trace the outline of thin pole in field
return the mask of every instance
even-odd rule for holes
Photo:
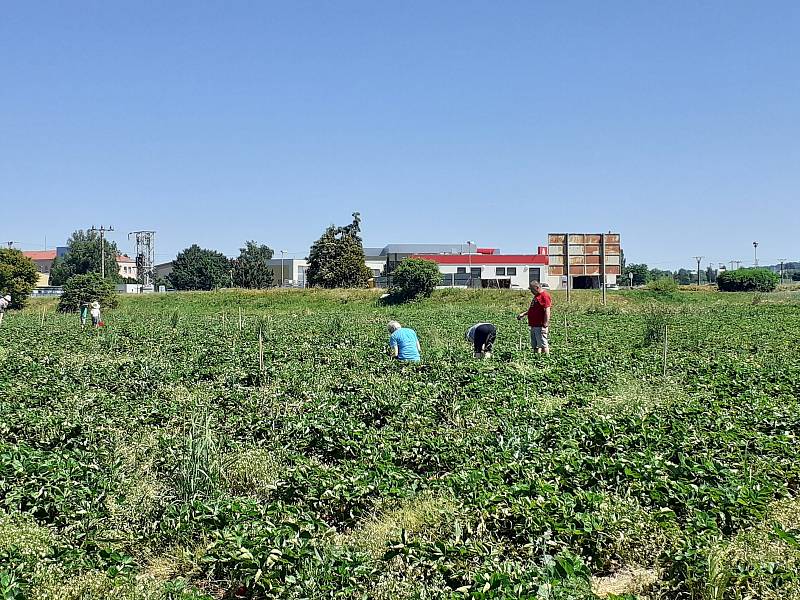
[[[243,308],[239,307],[239,330],[241,331],[243,328],[243,324],[242,309]]]
[[[566,287],[566,299],[568,303],[571,301],[570,286],[570,246],[569,233],[566,233],[565,236],[566,241],[565,246],[565,263]]]
[[[263,335],[261,327],[259,327],[259,370],[262,375],[264,371],[264,356],[263,339]]]
[[[565,342],[565,346],[569,346],[568,322],[566,313],[565,315],[564,313],[564,328]]]
[[[605,305],[606,303],[606,257],[605,234],[601,233],[600,235],[601,239],[601,266],[600,285],[602,289],[602,304]]]
[[[668,343],[668,326],[666,323],[664,326],[664,335],[663,358],[663,376],[666,377],[667,373],[667,365]]]

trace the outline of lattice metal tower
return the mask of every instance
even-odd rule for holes
[[[155,266],[154,262],[155,252],[155,231],[136,231],[128,234],[128,239],[135,235],[136,249],[136,256],[137,278],[138,282],[144,286],[152,285],[155,277]]]

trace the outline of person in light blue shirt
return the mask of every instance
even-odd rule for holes
[[[403,327],[396,321],[390,321],[387,327],[390,334],[390,349],[393,357],[398,360],[402,361],[419,362],[421,347],[416,332],[412,329]]]

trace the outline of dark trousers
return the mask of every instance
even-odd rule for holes
[[[497,331],[495,326],[490,324],[483,324],[476,328],[474,335],[474,350],[476,353],[483,352],[491,352],[496,338]]]

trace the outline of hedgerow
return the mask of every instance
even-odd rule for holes
[[[717,279],[717,285],[721,291],[736,292],[749,292],[753,291],[764,292],[771,292],[776,288],[780,280],[779,275],[766,269],[738,269],[731,271],[727,271],[720,273]]]

